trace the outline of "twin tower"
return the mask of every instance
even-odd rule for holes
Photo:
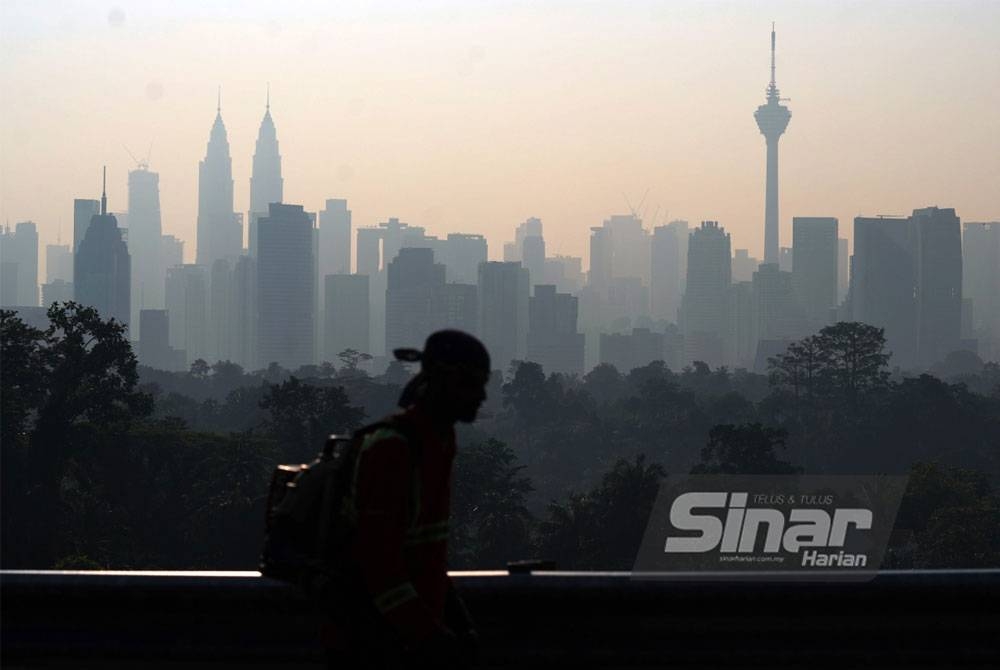
[[[216,117],[211,130],[205,158],[199,163],[199,182],[196,263],[210,268],[216,260],[223,259],[231,261],[243,254],[243,215],[234,211],[232,166],[227,134],[221,115],[221,93]],[[253,158],[250,191],[248,251],[251,256],[256,256],[257,238],[256,223],[259,218],[267,215],[269,203],[283,202],[283,184],[280,155],[275,126],[270,113],[268,92],[265,113],[260,126]]]

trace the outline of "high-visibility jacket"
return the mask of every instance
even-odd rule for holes
[[[425,638],[443,625],[450,582],[447,573],[447,546],[452,468],[456,448],[454,431],[450,428],[443,434],[434,429],[428,417],[416,407],[411,407],[398,417],[418,441],[419,459],[414,468],[413,450],[400,430],[382,427],[366,437],[362,443],[349,496],[356,516],[357,530],[351,551],[375,608],[404,642],[413,643]],[[344,633],[326,629],[324,636],[330,646],[340,646],[336,639]]]

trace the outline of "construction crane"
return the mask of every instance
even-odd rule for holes
[[[136,164],[137,169],[145,171],[149,168],[152,147],[152,143],[151,143],[145,159],[141,160],[136,157],[127,146],[123,142],[122,146]]]

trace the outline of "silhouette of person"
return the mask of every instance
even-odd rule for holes
[[[323,631],[331,668],[358,667],[403,668],[416,667],[469,668],[478,640],[470,618],[447,573],[447,546],[452,468],[456,448],[454,426],[456,422],[473,422],[486,395],[485,388],[490,376],[490,358],[484,346],[474,337],[461,331],[444,330],[429,335],[423,350],[398,349],[393,352],[398,360],[420,363],[420,371],[405,387],[398,403],[402,410],[364,438],[358,455],[351,495],[357,514],[357,530],[351,556],[359,567],[364,594],[373,607],[352,624],[334,623]]]

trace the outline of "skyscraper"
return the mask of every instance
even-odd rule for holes
[[[529,306],[529,272],[518,262],[487,262],[480,265],[478,286],[479,296],[479,335],[489,351],[495,369],[506,370],[511,360],[523,358],[526,352]]]
[[[0,239],[0,256],[10,272],[16,275],[14,285],[4,291],[15,300],[9,304],[25,307],[39,305],[38,265],[39,247],[37,228],[35,222],[18,222],[12,232],[9,228],[4,230]],[[15,270],[9,269],[16,266]]]
[[[182,364],[187,365],[199,359],[209,359],[208,277],[206,270],[203,266],[191,264],[173,266],[167,270],[165,282],[165,299],[169,321],[169,345],[182,352]]]
[[[142,324],[138,314],[141,309],[156,309],[164,307],[164,292],[165,270],[161,259],[162,245],[162,231],[158,185],[159,177],[157,173],[149,171],[146,164],[140,162],[138,168],[128,173],[128,212],[129,230],[128,245],[133,264],[132,283],[132,322]],[[138,338],[142,338],[141,332],[137,332]]]
[[[221,115],[221,98],[211,131],[205,158],[199,163],[199,192],[197,230],[197,263],[209,269],[217,258],[233,259],[242,253],[242,226],[239,215],[233,211],[233,185],[231,159],[226,130]]]
[[[74,261],[74,288],[76,301],[85,306],[91,306],[97,309],[103,319],[113,318],[128,326],[130,319],[131,259],[116,218],[107,212],[106,191],[101,198],[101,214],[94,216],[86,228],[86,233],[77,250]]]
[[[479,264],[488,260],[488,246],[486,238],[482,235],[476,234],[450,233],[443,244],[439,258],[446,266],[447,282],[476,285],[478,279],[478,270]]]
[[[46,282],[50,283],[57,280],[62,280],[68,282],[72,282],[73,274],[73,253],[71,245],[46,245]]]
[[[353,349],[361,353],[369,353],[370,345],[370,320],[369,279],[368,275],[346,274],[335,274],[325,276],[325,325],[323,339],[323,361],[335,362],[340,352],[349,349]]]
[[[791,115],[787,107],[780,104],[781,100],[775,79],[775,32],[772,24],[771,39],[771,76],[767,91],[767,100],[765,104],[758,107],[754,116],[760,131],[765,137],[767,150],[765,216],[765,263],[779,264],[779,221],[778,176],[778,142],[788,125]]]
[[[260,218],[268,215],[270,204],[283,202],[283,182],[281,168],[281,160],[275,126],[269,110],[269,90],[268,90],[265,113],[260,125],[252,165],[252,175],[250,181],[250,206],[248,220],[249,225],[248,242],[250,256],[256,256],[258,252],[258,223]]]
[[[793,262],[792,277],[796,298],[804,313],[809,331],[816,331],[829,324],[831,319],[831,312],[837,305],[838,283],[838,222],[836,218],[822,217],[793,217]]]
[[[301,205],[270,203],[268,216],[258,219],[258,245],[257,266],[259,305],[259,362],[264,368],[274,361],[291,370],[315,361],[315,331],[316,289],[315,240],[313,220]]]
[[[651,315],[657,319],[662,319],[676,323],[682,294],[681,257],[681,234],[686,238],[688,234],[686,225],[682,228],[671,225],[662,225],[654,228],[651,241],[650,282],[651,304]]]
[[[385,340],[386,352],[396,348],[416,346],[432,333],[435,301],[438,288],[445,284],[445,267],[435,262],[433,250],[428,248],[403,248],[389,264],[387,270],[387,285],[385,303]]]
[[[978,223],[964,223],[963,248],[963,296],[972,300],[973,310],[973,332],[978,341],[980,355],[985,359],[994,360],[1000,357],[1000,222]]]
[[[883,328],[888,348],[892,354],[891,364],[907,367],[913,365],[916,354],[915,255],[909,220],[902,218],[878,218],[856,217],[854,221],[854,251],[850,293],[853,320]]]
[[[529,302],[529,326],[527,338],[527,359],[541,364],[546,373],[582,374],[584,365],[584,335],[578,332],[577,326],[578,316],[578,300],[575,296],[557,292],[554,285],[535,284],[534,293]]]
[[[914,210],[910,219],[915,240],[916,278],[917,355],[920,367],[929,367],[960,347],[962,290],[962,248],[960,219],[952,208],[929,207]]]
[[[681,326],[685,341],[685,362],[700,360],[714,366],[723,364],[726,349],[725,340],[730,330],[729,310],[731,277],[731,236],[715,221],[703,221],[700,227],[691,232],[689,239],[686,290],[682,301]]]
[[[343,199],[326,199],[326,208],[319,213],[319,231],[320,241],[319,248],[320,274],[324,276],[332,274],[351,274],[351,240],[352,214],[347,205],[347,201]]]
[[[75,254],[86,233],[86,231],[93,217],[101,213],[101,204],[99,200],[87,199],[74,199],[74,212],[73,217],[74,225],[73,252]]]

